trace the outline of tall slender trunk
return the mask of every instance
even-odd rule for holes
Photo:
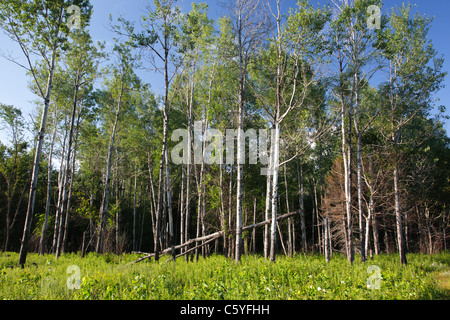
[[[192,150],[193,123],[193,105],[194,87],[195,83],[194,82],[194,78],[192,77],[190,85],[190,89],[188,101],[188,136],[188,161],[186,167],[186,199],[185,230],[185,235],[184,242],[188,242],[189,238],[189,233],[190,211],[190,202],[191,180],[191,172]],[[186,253],[185,257],[185,262],[189,261],[189,255]],[[185,249],[186,252],[189,250],[189,245]]]
[[[398,165],[396,165],[393,172],[394,184],[395,211],[396,218],[397,240],[399,253],[400,257],[400,261],[403,265],[407,265],[407,261],[405,251],[404,241],[402,227],[402,220],[400,202],[399,178],[398,169]]]
[[[133,224],[132,237],[132,241],[133,251],[136,251],[136,208],[137,184],[137,164],[135,164],[135,168],[134,187],[134,192],[133,211]]]
[[[116,193],[115,191],[116,201],[116,207],[117,209],[115,219],[115,246],[116,254],[119,254],[120,248],[119,250],[120,238],[120,203],[121,199],[120,196],[119,177],[120,173],[119,172],[119,155],[118,148],[114,148],[116,149],[116,175],[115,180],[116,188],[115,186]]]
[[[220,172],[220,188],[221,208],[221,228],[224,234],[223,241],[223,252],[224,256],[227,256],[227,249],[228,249],[226,236],[227,224],[225,214],[225,202],[224,204],[225,199],[223,189],[224,191],[223,176],[223,164],[219,164]]]
[[[307,249],[306,234],[305,214],[304,205],[304,199],[303,194],[304,196],[303,183],[303,168],[299,163],[299,161],[297,157],[296,159],[297,169],[298,187],[300,216],[301,222],[302,247],[304,253],[306,253]]]
[[[122,99],[124,88],[124,84],[122,79],[121,92],[119,98],[116,113],[115,121],[113,127],[109,148],[107,162],[107,166],[105,186],[103,194],[102,201],[100,209],[100,223],[97,241],[96,248],[96,253],[103,253],[103,242],[106,229],[106,224],[108,215],[109,199],[110,193],[111,173],[112,159],[112,155],[114,147],[115,137],[116,131],[121,109]]]
[[[242,145],[243,140],[241,136],[242,136],[243,126],[243,98],[244,92],[243,83],[244,79],[241,73],[240,79],[239,106],[237,142],[237,163],[236,168],[237,172],[236,189],[236,213],[235,252],[235,259],[236,263],[240,262],[242,251],[242,188],[243,164],[245,160],[245,156],[242,160],[241,155],[244,153],[240,151],[245,149],[245,145]]]
[[[34,216],[34,207],[36,195],[39,171],[40,160],[41,156],[45,133],[46,123],[53,83],[54,72],[57,54],[57,48],[53,46],[53,51],[50,64],[49,75],[47,81],[46,92],[45,96],[41,121],[38,136],[38,142],[36,148],[31,180],[28,204],[27,209],[19,256],[19,265],[23,267],[26,261],[26,257],[28,252],[28,243],[31,231],[32,220]],[[59,27],[56,36],[57,38],[59,34]]]
[[[45,215],[45,219],[42,227],[41,234],[39,249],[39,254],[42,255],[46,253],[46,233],[48,225],[50,211],[51,189],[51,179],[52,167],[53,149],[56,136],[57,128],[56,121],[57,123],[56,111],[55,112],[55,117],[53,133],[50,145],[50,149],[48,157],[48,162],[47,185],[46,204]],[[55,109],[56,110],[56,106]]]
[[[360,99],[359,96],[359,79],[358,74],[355,74],[355,82],[354,86],[356,86],[355,93],[355,99],[354,120],[355,134],[357,138],[356,162],[357,184],[358,207],[359,223],[360,245],[361,258],[361,262],[363,262],[367,259],[366,255],[365,244],[364,221],[363,208],[362,181],[362,157],[361,159],[362,145],[361,138],[362,134],[359,128],[359,120],[358,116]]]
[[[255,254],[256,252],[256,231],[254,228],[252,231],[252,253]],[[254,202],[253,219],[253,224],[256,224],[256,205],[257,205],[256,201],[257,201],[256,197],[254,197]]]
[[[271,199],[272,193],[271,195],[272,183],[272,169],[273,143],[271,142],[270,146],[269,155],[269,159],[267,171],[266,190],[265,216],[265,220],[269,220],[271,212]],[[264,259],[268,259],[269,255],[270,241],[270,233],[269,228],[271,227],[267,223],[264,227]],[[273,139],[270,140],[273,141]]]
[[[66,217],[64,229],[64,234],[61,249],[63,253],[65,249],[65,246],[67,243],[69,221],[68,216],[71,204],[73,186],[75,174],[76,158],[77,149],[78,145],[79,127],[80,121],[80,113],[77,120],[76,128],[74,145],[73,152],[72,161],[71,168],[72,166],[71,175],[69,189],[67,202],[66,213]]]
[[[67,209],[68,195],[68,185],[69,175],[71,163],[73,135],[74,135],[75,120],[78,101],[78,96],[80,77],[78,74],[75,81],[75,90],[74,94],[72,112],[70,126],[69,138],[67,150],[67,158],[65,164],[65,173],[63,185],[63,198],[61,209],[61,216],[59,228],[59,232],[55,255],[57,259],[61,253],[63,243],[65,226],[65,222],[67,218],[68,208]]]
[[[292,257],[294,252],[293,247],[293,227],[292,218],[288,218],[288,254],[291,258]],[[286,193],[285,197],[286,201],[286,212],[289,213],[290,211],[289,203],[288,188],[286,172],[286,163],[284,166],[284,175],[285,193]]]
[[[320,230],[319,211],[318,200],[317,189],[317,185],[315,181],[315,179],[313,179],[314,197],[314,206],[316,214],[317,229],[318,241],[319,251],[321,251],[322,250],[320,244],[322,241],[321,236],[322,238],[322,233]]]
[[[365,250],[366,258],[367,260],[367,255],[369,251],[370,239],[369,240],[370,234],[370,225],[372,217],[372,211],[370,208],[368,211],[367,217],[365,220],[365,239],[364,237],[365,242],[364,244]],[[371,256],[372,258],[372,254],[371,252]]]
[[[61,217],[61,206],[63,195],[63,182],[65,178],[65,156],[64,156],[66,148],[66,144],[68,132],[67,128],[65,131],[61,155],[61,162],[59,170],[58,179],[58,194],[56,210],[55,216],[54,231],[52,246],[52,253],[56,252],[57,243],[59,236],[59,225]]]
[[[340,79],[339,92],[341,107],[341,129],[342,149],[342,153],[344,169],[344,179],[345,199],[346,203],[345,210],[347,226],[345,231],[347,236],[346,240],[347,246],[347,258],[350,263],[353,263],[354,259],[354,253],[352,223],[352,207],[351,184],[352,180],[351,169],[351,111],[346,110],[345,95],[345,86],[343,81],[344,71],[344,60],[342,53],[339,51],[339,73]],[[345,121],[348,114],[348,128],[347,130]]]
[[[163,184],[164,168],[166,151],[167,147],[168,133],[168,109],[169,79],[168,70],[169,54],[168,39],[169,35],[165,32],[164,39],[164,85],[165,87],[164,91],[163,114],[163,138],[162,145],[161,158],[159,168],[158,193],[157,202],[158,200],[156,218],[154,240],[154,245],[155,261],[159,261],[161,221],[163,214],[163,194],[165,193],[163,189]]]
[[[280,130],[280,125],[277,121],[275,124],[275,135],[274,133],[275,141],[270,142],[274,144],[273,152],[273,156],[272,173],[273,173],[271,198],[271,207],[272,219],[271,225],[270,252],[270,261],[274,262],[276,255],[276,242],[277,218],[277,204],[278,184],[279,162],[279,152]],[[279,107],[278,109],[277,114],[278,112],[277,119],[279,118]]]
[[[185,220],[184,213],[185,213],[184,208],[184,197],[185,189],[184,191],[185,173],[185,169],[183,165],[181,169],[182,173],[181,180],[180,200],[180,244],[183,244],[185,239],[185,223],[184,218]],[[181,251],[182,252],[186,249],[182,248]]]
[[[316,209],[314,197],[315,196],[314,189],[314,185],[313,187],[314,182],[313,179],[309,179],[310,183],[310,194],[312,206],[311,225],[311,248],[313,253],[315,250],[315,229],[314,231],[315,225]]]
[[[375,210],[372,214],[372,226],[373,232],[374,246],[374,250],[376,255],[379,255],[380,251],[379,248],[379,237],[377,219],[376,220]]]
[[[168,149],[166,145],[165,152],[166,152],[165,159],[165,170],[166,186],[166,190],[168,218],[169,219],[168,223],[169,235],[168,240],[172,250],[171,252],[173,261],[175,261],[176,257],[175,248],[174,250],[175,244],[175,240],[174,225],[172,205],[171,189],[170,178],[170,169],[168,161]]]
[[[230,168],[230,178],[229,185],[228,206],[228,224],[230,231],[232,227],[232,222],[233,208],[232,203],[233,199],[232,194],[233,196],[233,165],[231,165]],[[233,246],[233,237],[228,237],[228,235],[226,235],[228,238],[229,243],[228,247],[229,249],[228,253],[228,257],[232,257],[233,255],[234,250],[235,246]]]
[[[330,253],[331,249],[329,235],[330,234],[329,229],[329,220],[327,216],[325,216],[323,220],[324,228],[324,250],[325,258],[326,262],[330,262]]]

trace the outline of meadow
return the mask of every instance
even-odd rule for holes
[[[274,264],[258,256],[242,256],[242,262],[238,265],[222,256],[213,256],[194,262],[187,262],[180,258],[174,263],[162,258],[159,263],[145,261],[130,265],[129,263],[140,256],[133,254],[118,255],[110,254],[99,255],[92,253],[82,258],[77,254],[64,254],[57,259],[52,255],[29,254],[25,268],[17,267],[18,253],[4,252],[0,254],[0,299],[99,299],[103,300],[120,299],[177,299],[191,300],[196,299],[229,300],[302,300],[306,299],[349,300],[386,300],[449,299],[448,283],[450,272],[450,253],[431,255],[408,254],[408,267],[401,266],[397,255],[381,255],[361,264],[357,259],[351,266],[344,257],[336,254],[328,265],[320,255],[306,255],[298,254],[291,258],[279,256]],[[379,288],[367,288],[368,278],[375,275],[367,269],[372,265],[378,266],[380,273]]]

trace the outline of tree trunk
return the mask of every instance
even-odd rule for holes
[[[306,253],[307,249],[306,236],[305,214],[304,205],[304,200],[303,196],[304,192],[303,187],[303,168],[300,164],[299,166],[299,161],[297,157],[296,161],[297,167],[297,172],[299,195],[299,204],[300,214],[301,224],[302,244],[302,248],[304,253]]]
[[[243,88],[243,84],[240,84],[239,103],[238,129],[237,140],[237,166],[236,195],[236,231],[235,235],[236,239],[235,248],[235,259],[236,263],[240,262],[242,251],[242,183],[243,169],[242,165],[246,159],[241,159],[241,150],[245,150],[245,145],[242,145],[243,139],[241,139],[243,128]],[[243,82],[244,80],[240,78],[240,82]],[[244,76],[241,74],[241,78]]]
[[[38,136],[38,142],[36,148],[30,188],[28,204],[25,221],[19,256],[19,264],[22,268],[25,263],[28,250],[28,243],[31,231],[32,221],[34,214],[34,207],[36,195],[39,171],[40,160],[41,156],[44,139],[47,116],[53,84],[53,79],[57,53],[54,47],[53,50],[50,66],[49,75],[47,81],[46,95],[45,96],[41,121]]]
[[[345,105],[345,90],[343,81],[341,79],[340,86],[341,119],[342,152],[344,168],[344,180],[346,204],[346,218],[347,222],[346,231],[348,237],[346,240],[347,244],[347,257],[349,262],[353,264],[354,258],[353,236],[352,227],[352,215],[351,176],[351,112],[346,112]],[[343,75],[344,69],[342,57],[340,57],[339,66],[339,74],[341,78]],[[346,122],[345,124],[346,114],[348,114],[348,128],[346,131]],[[348,143],[347,140],[347,135],[348,137]]]
[[[97,241],[96,248],[96,253],[103,253],[103,244],[104,236],[106,229],[106,225],[108,214],[109,201],[110,187],[111,173],[112,159],[112,155],[114,147],[115,136],[121,108],[121,102],[124,89],[124,84],[122,80],[120,97],[119,97],[115,120],[111,136],[107,161],[107,166],[105,186],[103,194],[102,201],[100,209],[100,223]]]
[[[293,230],[292,218],[288,218],[288,254],[291,258],[293,255]],[[284,176],[285,190],[286,196],[285,194],[286,204],[286,208],[287,212],[290,212],[289,203],[288,188],[286,172],[286,163],[284,166]]]
[[[256,252],[256,231],[257,230],[253,229],[252,234],[252,253],[255,254]],[[256,202],[257,200],[255,196],[254,198],[254,202],[253,219],[253,224],[257,223],[256,222]]]
[[[182,173],[181,180],[180,201],[180,244],[184,243],[185,237],[185,223],[184,212],[185,214],[184,207],[184,197],[185,189],[184,191],[185,171],[184,166],[183,164],[181,169]]]
[[[271,205],[272,173],[272,168],[273,144],[272,141],[270,145],[269,156],[269,161],[267,169],[266,182],[266,193],[265,220],[268,220],[270,218],[271,210]],[[269,225],[265,225],[264,230],[264,259],[268,259],[269,255],[270,239]]]
[[[189,108],[188,119],[188,161],[186,167],[186,203],[185,226],[185,235],[184,242],[189,242],[189,232],[190,210],[190,199],[191,181],[190,183],[191,175],[192,148],[192,139],[193,127],[192,123],[193,117],[193,100],[194,82],[192,78],[190,88],[189,105],[188,110]],[[185,257],[185,261],[188,262],[189,258],[188,254],[186,253]],[[186,251],[187,252],[189,248],[185,247]]]
[[[232,228],[232,213],[233,205],[232,207],[233,183],[233,166],[231,163],[230,168],[230,178],[229,185],[228,206],[228,223],[229,229],[231,232]],[[232,257],[233,255],[234,250],[235,246],[233,246],[233,237],[228,237],[228,233],[224,235],[228,238],[227,241],[229,241],[228,248],[229,248],[228,253],[228,257]]]
[[[374,211],[372,214],[372,221],[373,235],[374,243],[374,250],[376,255],[379,255],[380,252],[379,247],[379,237],[377,221],[376,216]]]
[[[398,171],[398,165],[396,165],[393,172],[394,184],[395,209],[396,220],[397,236],[398,247],[400,258],[400,262],[404,265],[408,264],[407,263],[405,250],[404,241],[402,227],[402,222],[400,202],[399,178]]]
[[[59,235],[59,225],[61,213],[62,212],[58,209],[62,207],[61,206],[63,191],[63,182],[65,178],[65,161],[64,163],[65,156],[64,156],[66,148],[66,143],[68,132],[67,128],[65,131],[61,155],[61,162],[58,177],[58,195],[56,209],[54,228],[54,232],[52,246],[52,253],[56,252],[57,243]]]
[[[361,135],[359,131],[355,134],[357,134],[357,184],[358,204],[359,224],[360,242],[361,258],[361,262],[366,261],[367,257],[366,258],[367,253],[365,249],[365,244],[364,221],[363,206],[362,183],[362,176],[361,153]],[[356,119],[356,114],[355,117]]]
[[[52,137],[50,145],[50,149],[48,157],[47,189],[46,200],[45,219],[42,227],[41,234],[39,249],[39,254],[42,255],[46,253],[46,234],[48,223],[50,211],[51,189],[51,179],[52,167],[53,149],[56,136],[57,129],[56,120],[57,119],[55,110],[55,115],[54,128]],[[56,105],[55,108],[56,111]]]
[[[223,164],[220,164],[220,188],[221,208],[221,228],[224,233],[224,235],[226,235],[227,226],[225,214],[225,199],[223,189],[224,191],[223,178]],[[223,243],[223,252],[224,256],[227,256],[228,247],[227,244],[227,240],[225,236],[224,236]]]
[[[271,206],[272,220],[271,227],[270,250],[270,261],[274,262],[276,255],[276,243],[277,209],[278,180],[279,164],[279,152],[280,130],[280,124],[276,122],[275,127],[274,141],[270,142],[274,144],[273,151],[273,156],[272,171],[273,175],[272,184],[271,200],[272,204]],[[278,109],[278,116],[279,114],[279,107]]]
[[[133,211],[133,220],[132,241],[133,251],[136,251],[136,205],[137,181],[137,170],[136,166],[138,165],[135,165],[135,169],[134,186],[134,192]]]
[[[330,261],[330,253],[331,249],[329,235],[329,221],[328,217],[324,217],[323,221],[324,225],[324,249],[325,259],[328,264]]]
[[[70,126],[69,138],[67,150],[67,158],[65,164],[65,175],[63,181],[63,199],[61,208],[56,208],[61,212],[61,216],[58,236],[56,250],[55,255],[57,259],[60,256],[63,244],[65,223],[68,213],[67,207],[68,197],[68,183],[71,161],[72,149],[71,151],[74,132],[76,112],[77,108],[80,77],[78,74],[75,81],[75,87],[71,119]]]

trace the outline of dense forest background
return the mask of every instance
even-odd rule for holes
[[[54,253],[73,252],[150,252],[158,259],[158,253],[197,238],[204,238],[190,243],[194,256],[222,253],[239,261],[241,254],[260,253],[274,261],[276,253],[321,252],[330,260],[333,252],[341,252],[352,262],[356,253],[364,260],[374,254],[399,252],[402,263],[406,264],[405,252],[434,253],[448,249],[450,205],[450,141],[443,127],[446,107],[437,105],[435,95],[443,86],[443,60],[427,35],[433,19],[412,13],[409,4],[389,9],[389,15],[377,15],[381,0],[333,1],[323,8],[302,0],[288,12],[281,12],[279,2],[232,0],[223,4],[224,16],[211,21],[206,3],[193,3],[191,12],[182,13],[174,0],[154,1],[139,22],[129,22],[126,17],[111,17],[109,28],[115,35],[114,50],[107,52],[103,43],[93,43],[88,27],[93,8],[89,1],[27,1],[2,1],[0,5],[0,27],[14,42],[26,58],[31,90],[37,95],[37,118],[26,120],[19,107],[0,104],[0,123],[9,140],[0,142],[0,244],[3,251]],[[193,162],[174,163],[171,153],[180,140],[172,134],[178,129],[186,129],[190,151],[183,156],[193,159],[196,136],[203,151],[209,143],[205,129],[238,129],[235,150],[245,150],[245,161],[225,161],[225,149],[222,163]],[[269,163],[249,163],[249,148],[240,131],[268,129],[270,144],[265,156]],[[165,93],[157,96],[135,71],[160,72],[164,77]],[[209,234],[219,233],[214,242],[201,246]],[[244,228],[266,220],[262,228]],[[429,116],[434,107],[441,111],[437,117]],[[26,130],[33,132],[33,139],[27,139]],[[282,219],[276,219],[291,212],[297,213]]]

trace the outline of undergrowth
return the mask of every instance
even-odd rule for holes
[[[275,264],[258,256],[242,256],[242,262],[238,265],[222,256],[213,256],[194,262],[187,262],[182,258],[177,259],[176,263],[166,261],[162,258],[159,263],[144,261],[133,265],[127,264],[139,257],[134,254],[115,255],[111,254],[99,255],[91,253],[83,258],[76,254],[65,254],[57,259],[52,255],[29,254],[24,269],[17,267],[18,253],[6,252],[0,254],[0,299],[188,299],[244,299],[248,300],[279,299],[402,299],[448,299],[448,293],[437,285],[437,275],[450,271],[450,254],[443,253],[434,255],[407,254],[408,266],[404,267],[399,262],[398,255],[380,255],[362,264],[356,259],[352,266],[343,256],[335,255],[328,265],[320,255],[296,255],[292,258],[278,256]],[[380,272],[379,289],[369,289],[367,285],[371,274],[367,268],[372,265],[378,266]]]

